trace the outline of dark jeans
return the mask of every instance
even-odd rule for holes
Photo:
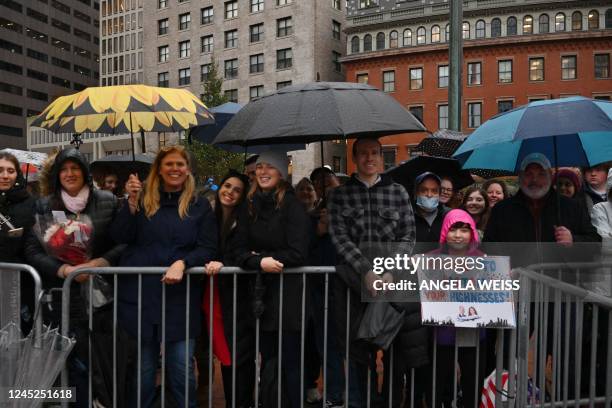
[[[301,403],[300,388],[301,369],[300,364],[300,347],[301,337],[299,332],[295,331],[284,331],[282,341],[282,359],[281,363],[282,393],[282,400],[288,403],[288,408],[299,408]],[[278,364],[278,332],[272,331],[262,331],[261,340],[262,372],[266,371],[266,366],[270,364]],[[262,395],[263,401],[276,401],[276,396],[266,396]],[[278,373],[275,368],[274,370],[269,370],[275,372],[277,377],[276,384],[278,384]],[[276,390],[261,391],[263,392],[276,392]],[[272,408],[265,406],[264,404],[264,408]],[[282,404],[283,408],[286,406]]]
[[[457,391],[461,390],[462,393],[463,407],[468,408],[476,407],[476,402],[483,384],[484,378],[484,371],[486,355],[485,344],[484,340],[480,345],[479,352],[479,364],[477,368],[476,363],[477,347],[462,347],[458,349],[457,358],[460,370],[460,378],[458,375],[458,384]],[[448,345],[437,345],[436,378],[436,407],[441,407],[443,403],[445,407],[450,407],[453,400],[454,392],[455,354],[455,347]]]
[[[236,401],[235,408],[245,408],[252,407],[254,403],[255,371],[255,363],[254,359],[250,359],[239,365],[235,369],[236,382],[235,387]],[[228,408],[232,408],[232,366],[222,366],[221,368],[226,406]]]

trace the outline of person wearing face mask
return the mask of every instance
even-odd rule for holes
[[[573,200],[559,195],[552,187],[552,175],[550,161],[542,153],[531,153],[524,158],[520,164],[519,179],[520,190],[515,196],[497,203],[493,209],[484,236],[484,241],[490,243],[515,243],[544,242],[557,243],[557,247],[540,245],[520,246],[500,246],[492,252],[511,255],[511,267],[523,266],[543,262],[549,260],[553,262],[568,259],[565,255],[570,256],[572,245],[579,242],[599,242],[600,238],[592,225],[585,207]],[[582,255],[586,257],[593,255],[583,251]],[[557,202],[560,206],[557,213]]]
[[[448,210],[440,201],[441,181],[439,177],[434,173],[430,172],[425,172],[416,177],[415,182],[415,199],[414,208],[416,232],[416,240],[415,253],[424,253],[432,250],[436,248],[440,235],[443,219]]]
[[[471,216],[475,223],[480,240],[482,240],[484,230],[486,226],[490,213],[490,209],[485,190],[476,187],[472,187],[466,190],[461,207]]]
[[[480,257],[486,255],[479,248],[480,241],[475,223],[471,215],[462,209],[455,209],[450,211],[445,215],[442,225],[439,242],[439,248],[428,253],[428,255],[437,256]],[[452,327],[436,327],[437,352],[436,375],[437,392],[436,407],[453,407],[453,378],[455,355],[456,329]],[[458,351],[458,361],[461,372],[459,384],[463,399],[463,407],[474,407],[477,396],[474,392],[476,384],[482,384],[484,369],[485,349],[483,341],[485,340],[485,330],[480,330],[479,366],[476,368],[476,349],[472,347],[461,347]],[[460,306],[460,316],[465,318],[465,307]]]

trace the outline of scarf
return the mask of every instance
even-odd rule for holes
[[[63,189],[61,189],[61,197],[66,209],[75,214],[77,214],[84,210],[87,204],[89,198],[90,190],[86,184],[79,192],[75,197],[71,196]]]

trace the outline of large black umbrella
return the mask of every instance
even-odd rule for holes
[[[463,170],[460,163],[457,160],[446,158],[430,156],[418,156],[402,163],[395,167],[388,169],[385,173],[390,175],[396,182],[401,184],[406,188],[409,193],[413,193],[415,178],[419,175],[427,171],[432,172],[441,177],[447,177],[452,178],[455,190],[459,190],[473,183],[474,182],[468,170]]]
[[[407,110],[392,97],[366,84],[335,82],[315,82],[286,87],[257,99],[243,107],[215,138],[214,144],[224,143],[244,146],[249,145],[284,143],[307,143],[345,138],[354,138],[364,136],[382,136],[408,132],[425,131],[424,126]]]
[[[439,129],[432,134],[426,137],[416,146],[415,150],[420,151],[430,156],[447,157],[451,157],[452,155],[468,136],[464,133],[445,129]]]
[[[140,180],[144,180],[148,175],[150,167],[154,160],[154,157],[144,154],[136,154],[133,161],[132,155],[111,155],[98,159],[90,164],[90,169],[95,178],[98,174],[107,174],[112,173],[117,175],[120,182],[127,180],[130,174],[138,174]]]

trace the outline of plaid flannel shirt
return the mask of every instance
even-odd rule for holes
[[[411,254],[414,247],[416,236],[415,222],[412,207],[408,193],[402,185],[393,182],[389,176],[381,174],[381,180],[373,186],[368,188],[354,176],[344,185],[333,190],[328,202],[328,209],[330,220],[330,234],[338,254],[351,266],[354,271],[364,274],[372,270],[372,262],[365,253],[366,247],[377,244],[400,243],[403,251]]]

